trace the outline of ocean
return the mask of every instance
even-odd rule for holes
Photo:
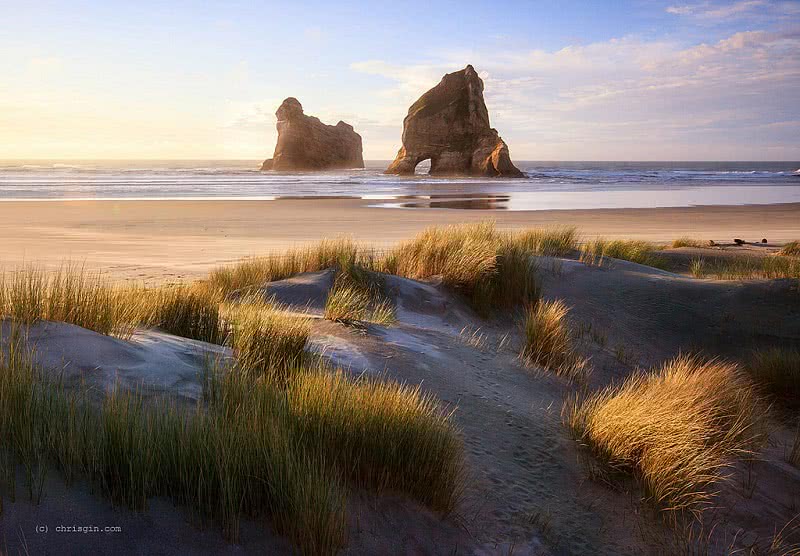
[[[363,198],[378,207],[518,210],[666,207],[788,203],[800,203],[800,162],[515,162],[527,177],[519,179],[459,178],[432,177],[420,172],[412,178],[382,175],[389,161],[367,161],[367,168],[327,172],[279,174],[259,171],[260,161],[226,161],[0,161],[0,201],[27,200],[62,200],[259,199],[270,200],[289,197],[336,197]],[[428,171],[421,165],[417,172]]]

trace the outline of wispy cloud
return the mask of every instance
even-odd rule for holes
[[[703,18],[718,19],[724,19],[749,13],[768,4],[765,0],[741,0],[737,2],[715,3],[705,2],[690,4],[670,6],[666,8],[666,12],[671,14],[684,16],[689,15]]]
[[[665,10],[668,14],[688,18],[701,25],[714,25],[735,22],[745,23],[750,25],[775,23],[792,24],[800,13],[800,2],[790,0],[786,1],[776,0],[742,0],[731,2],[707,1],[670,5]]]
[[[719,158],[752,156],[757,149],[777,157],[800,156],[800,130],[796,125],[796,96],[800,88],[800,33],[755,31],[736,33],[714,43],[686,47],[670,41],[649,41],[636,37],[626,37],[580,46],[570,46],[553,51],[454,53],[432,63],[402,66],[373,61],[354,64],[353,69],[383,76],[393,83],[382,94],[393,102],[406,102],[386,108],[382,115],[388,121],[439,79],[444,72],[461,68],[469,61],[484,74],[487,101],[494,123],[513,149],[530,158]]]

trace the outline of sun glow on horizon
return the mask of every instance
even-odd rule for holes
[[[574,8],[560,10],[539,6],[535,12],[522,2],[505,2],[505,10],[514,10],[519,19],[498,34],[499,16],[483,4],[472,7],[486,18],[479,34],[474,21],[452,21],[445,6],[431,5],[430,28],[421,29],[388,7],[368,16],[359,3],[346,3],[339,14],[323,7],[285,6],[257,25],[253,17],[269,7],[238,5],[179,11],[148,2],[138,7],[91,2],[79,10],[58,2],[48,10],[35,1],[8,9],[8,32],[0,40],[0,71],[8,77],[0,88],[0,159],[129,159],[262,160],[271,154],[276,138],[274,110],[286,96],[297,96],[307,112],[327,123],[346,120],[362,135],[365,160],[391,160],[399,147],[403,119],[410,104],[448,72],[472,63],[483,76],[492,123],[509,145],[513,159],[526,160],[800,160],[800,116],[795,105],[800,86],[800,9],[784,3],[701,4],[604,7],[613,17],[592,21],[574,17]],[[390,29],[385,22],[390,16],[400,21]]]

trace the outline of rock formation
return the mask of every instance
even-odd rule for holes
[[[319,170],[364,167],[361,136],[355,132],[352,126],[342,121],[333,126],[322,123],[318,118],[305,115],[299,101],[292,97],[286,98],[276,112],[277,122],[278,138],[273,158],[266,160],[262,165],[261,170],[295,171],[300,170]]]
[[[483,82],[470,64],[463,70],[445,75],[439,84],[425,93],[410,108],[404,120],[402,147],[385,173],[406,175],[413,174],[418,163],[427,159],[431,160],[430,175],[464,175],[518,177],[524,176],[511,162],[508,148],[495,129],[491,128],[487,109],[483,97]]]

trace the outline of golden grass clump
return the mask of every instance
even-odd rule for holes
[[[800,258],[792,257],[768,256],[739,256],[710,259],[697,258],[692,260],[690,264],[690,271],[693,276],[699,278],[713,278],[723,280],[762,279],[800,279]]]
[[[324,313],[326,319],[345,324],[356,324],[364,322],[372,322],[382,324],[388,324],[395,321],[395,313],[393,305],[387,300],[375,301],[370,294],[358,288],[351,286],[333,286],[327,298]]]
[[[4,317],[11,318],[20,323],[31,324],[39,320],[48,320],[70,323],[103,334],[127,338],[133,333],[138,317],[139,307],[131,302],[125,291],[110,284],[98,273],[90,273],[79,267],[66,265],[53,273],[36,267],[27,267],[12,273],[0,275],[0,312]]]
[[[433,276],[441,276],[445,284],[452,287],[469,289],[495,270],[496,264],[497,248],[500,240],[493,223],[484,222],[477,224],[428,228],[411,240],[401,243],[390,256],[387,272],[411,278],[425,278]]]
[[[235,292],[246,293],[250,290],[261,287],[268,282],[285,279],[301,273],[319,271],[336,266],[342,260],[351,260],[367,266],[371,266],[372,254],[362,249],[350,239],[341,238],[332,240],[324,240],[314,245],[291,249],[279,255],[262,256],[245,259],[232,266],[218,267],[211,272],[208,282],[209,286],[227,295]]]
[[[570,309],[560,300],[540,302],[527,308],[522,328],[524,342],[521,352],[521,357],[529,364],[543,367],[561,376],[574,380],[584,380],[589,371],[588,361],[577,354],[569,325],[566,318]]]
[[[656,253],[661,247],[650,242],[638,240],[608,240],[600,238],[582,244],[580,260],[587,264],[600,266],[606,257],[625,260],[652,267],[664,269],[668,268],[667,262],[663,257],[659,257]]]
[[[226,314],[231,323],[231,328],[229,342],[234,351],[239,371],[254,377],[270,377],[277,380],[284,380],[289,372],[303,361],[305,354],[305,347],[311,331],[311,320],[305,316],[289,313],[279,306],[263,302],[260,297],[250,297],[227,307]]]
[[[394,305],[385,293],[385,282],[380,275],[359,265],[353,259],[341,259],[337,266],[333,285],[327,297],[324,313],[326,319],[347,324],[358,324],[364,322],[371,322],[383,324],[388,324],[395,321],[395,310]]]
[[[497,310],[529,305],[537,303],[541,296],[541,288],[537,275],[538,266],[536,261],[525,247],[508,240],[504,240],[497,249],[495,270],[475,284],[471,297],[471,303],[478,312],[485,315]]]
[[[364,377],[351,381],[340,371],[332,372],[307,372],[296,374],[287,388],[290,412],[299,437],[313,450],[320,450],[323,458],[334,465],[346,478],[358,486],[406,493],[431,508],[442,511],[452,511],[461,491],[464,469],[462,440],[450,420],[450,413],[442,412],[433,398],[421,392],[419,387],[410,387]]]
[[[512,241],[536,255],[549,256],[562,256],[569,255],[578,248],[578,244],[579,236],[576,228],[572,226],[554,226],[556,227],[527,229],[512,234]]]
[[[705,266],[705,260],[701,257],[696,257],[691,259],[689,266],[689,271],[692,276],[697,278],[701,278],[705,277],[706,273]]]
[[[708,242],[703,242],[699,240],[689,237],[682,237],[675,240],[671,243],[672,248],[691,247],[698,248],[708,246]]]
[[[67,264],[57,271],[50,272],[34,267],[28,267],[13,273],[0,275],[0,311],[2,315],[23,324],[31,324],[39,320],[47,320],[69,323],[103,334],[116,336],[125,339],[131,336],[138,325],[155,326],[175,335],[217,343],[224,343],[225,329],[219,313],[219,305],[222,299],[216,292],[200,285],[161,287],[152,289],[114,285],[97,273],[90,273],[81,268]]]
[[[515,242],[511,236],[497,232],[492,222],[484,222],[476,224],[428,228],[414,238],[399,245],[383,262],[384,271],[414,279],[422,279],[440,275],[444,284],[465,294],[475,309],[484,314],[492,311],[526,303],[534,303],[540,297],[540,290],[536,276],[536,265],[532,257],[532,252],[521,242]]]
[[[226,338],[226,327],[221,313],[220,306],[223,300],[219,293],[200,284],[186,286],[163,287],[152,290],[130,290],[131,302],[141,304],[139,323],[149,326],[155,326],[171,334],[218,344],[224,343]]]
[[[785,406],[800,408],[800,350],[793,348],[775,347],[754,351],[748,365],[748,369],[753,380],[768,394]]]
[[[786,256],[800,256],[800,240],[794,240],[784,245],[778,253],[779,255]]]
[[[726,470],[736,458],[750,452],[763,440],[762,419],[764,415],[750,381],[736,365],[720,361],[705,361],[689,356],[678,356],[655,371],[634,375],[617,387],[609,387],[584,399],[575,398],[565,403],[563,413],[566,423],[578,440],[588,446],[597,457],[613,469],[631,472],[638,477],[647,495],[673,517],[683,512],[698,512],[707,507],[713,495],[713,485],[726,478]]]

